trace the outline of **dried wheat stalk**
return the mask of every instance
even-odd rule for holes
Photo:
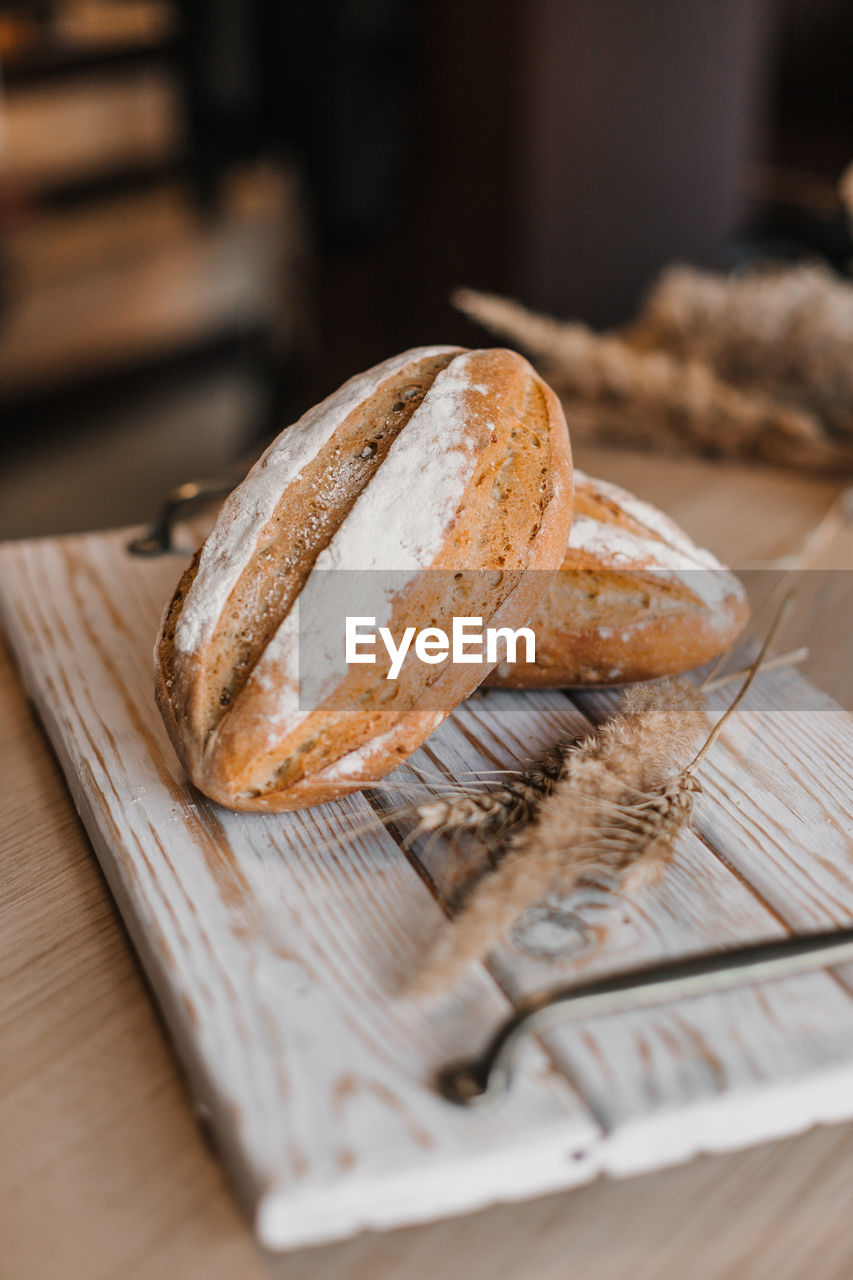
[[[516,830],[497,869],[481,878],[453,923],[441,936],[408,990],[418,999],[446,989],[470,963],[481,958],[505,936],[522,913],[553,891],[567,894],[592,875],[606,874],[619,880],[627,892],[657,880],[673,857],[677,835],[689,825],[696,793],[702,790],[695,771],[746,693],[764,661],[790,603],[790,595],[783,602],[756,658],[731,704],[697,750],[703,731],[706,702],[704,690],[686,681],[671,679],[634,686],[624,693],[619,713],[580,743],[560,748],[562,762],[557,779],[539,798],[533,819]]]
[[[438,834],[452,839],[459,834],[484,837],[490,849],[506,842],[515,829],[532,821],[542,801],[550,795],[559,779],[563,777],[577,746],[574,742],[556,745],[545,757],[527,769],[500,771],[511,776],[508,781],[493,784],[489,791],[460,785],[419,803],[399,807],[380,818],[371,818],[364,829],[373,830],[380,826],[407,820],[415,823],[406,838],[406,844],[420,836]],[[705,695],[735,682],[741,682],[750,674],[751,666],[721,675],[716,674],[730,655],[725,654],[700,687]],[[810,650],[802,646],[763,662],[762,671],[770,671],[797,665],[807,660]],[[379,790],[383,783],[372,784]]]
[[[665,350],[645,349],[615,334],[598,335],[580,323],[564,323],[536,314],[505,298],[459,289],[452,298],[457,307],[485,327],[511,340],[535,358],[563,401],[573,436],[639,447],[654,447],[674,451],[698,451],[724,457],[747,458],[823,472],[853,467],[853,446],[830,440],[814,411],[776,401],[759,388],[733,387],[699,358],[685,358]]]
[[[635,686],[624,693],[620,713],[579,743],[563,748],[560,776],[540,799],[534,820],[522,826],[511,839],[498,869],[480,879],[458,917],[442,936],[412,986],[412,994],[421,996],[447,987],[469,963],[480,958],[504,936],[522,913],[553,890],[568,893],[592,873],[624,874],[646,854],[657,872],[669,855],[674,834],[692,804],[693,782],[682,791],[670,789],[696,750],[704,724],[705,695],[695,686],[679,679]]]
[[[666,351],[679,360],[698,359],[718,376],[739,389],[761,393],[782,404],[812,414],[829,433],[849,442],[853,436],[853,284],[819,266],[759,268],[726,277],[679,266],[668,270],[653,289],[629,338],[643,350]]]
[[[404,817],[415,818],[416,824],[406,840],[430,833],[488,835],[491,843],[497,838],[505,841],[515,828],[532,820],[542,799],[551,792],[563,771],[567,754],[572,748],[567,745],[557,745],[529,768],[515,772],[507,770],[508,780],[494,783],[488,790],[463,788],[450,795],[442,794],[395,814],[394,820]]]

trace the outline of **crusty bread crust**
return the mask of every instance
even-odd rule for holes
[[[408,352],[353,380],[281,435],[226,503],[209,538],[180,583],[165,615],[156,651],[156,697],[177,753],[195,785],[228,807],[253,810],[287,810],[326,800],[380,778],[414,750],[456,704],[479,684],[488,666],[406,663],[396,682],[386,680],[388,665],[378,652],[376,665],[341,667],[313,701],[300,696],[296,602],[305,616],[322,597],[325,569],[400,570],[403,576],[390,601],[388,625],[397,636],[405,626],[450,628],[453,615],[482,616],[484,625],[521,627],[540,601],[562,558],[571,519],[572,487],[568,436],[558,400],[523,358],[512,352],[431,348]]]
[[[745,625],[750,613],[743,584],[710,553],[697,547],[677,525],[658,510],[619,487],[575,472],[574,520],[562,567],[529,623],[536,636],[536,663],[499,664],[484,682],[489,685],[519,689],[621,684],[679,673],[705,663],[726,651]]]

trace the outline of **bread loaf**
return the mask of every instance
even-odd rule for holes
[[[536,662],[498,665],[485,683],[510,688],[560,687],[627,683],[683,672],[724,653],[744,626],[750,613],[743,585],[708,551],[698,548],[670,518],[620,487],[590,477],[576,470],[573,525],[562,567],[529,624],[536,634]]]
[[[566,425],[557,398],[521,356],[508,351],[438,347],[408,351],[353,379],[281,434],[226,502],[207,541],[181,580],[164,617],[155,653],[157,701],[173,743],[190,779],[217,802],[238,809],[283,810],[317,803],[377,780],[411,753],[457,703],[477,686],[488,666],[408,663],[394,682],[386,679],[388,664],[348,666],[343,662],[343,636],[305,630],[339,588],[359,596],[378,575],[394,570],[393,590],[385,587],[388,627],[397,635],[404,626],[450,628],[452,615],[481,616],[485,625],[521,627],[539,603],[562,559],[571,520],[571,465]],[[300,613],[303,643],[328,653],[328,664],[308,697],[300,689]]]

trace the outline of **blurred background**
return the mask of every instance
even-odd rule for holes
[[[458,284],[505,293],[550,313],[608,327],[628,321],[663,265],[676,260],[725,269],[760,258],[818,257],[843,271],[853,250],[837,191],[838,176],[853,156],[853,0],[430,0],[34,0],[0,5],[0,538],[92,528],[147,519],[171,485],[245,461],[287,421],[363,367],[415,343],[488,341],[447,300]]]

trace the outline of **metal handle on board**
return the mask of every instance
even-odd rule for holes
[[[440,1071],[436,1085],[446,1100],[468,1106],[504,1091],[510,1084],[514,1051],[524,1034],[546,1028],[564,1020],[578,1020],[657,1005],[669,1001],[727,991],[746,984],[782,978],[816,969],[853,961],[853,927],[686,957],[540,993],[523,1000],[498,1030],[480,1055],[451,1065]]]
[[[174,547],[173,536],[176,523],[190,509],[218,498],[224,498],[235,486],[237,478],[223,478],[216,479],[196,479],[177,486],[168,493],[161,507],[155,516],[146,534],[132,540],[128,543],[128,551],[135,556],[153,557],[169,553],[183,552],[183,549]]]

